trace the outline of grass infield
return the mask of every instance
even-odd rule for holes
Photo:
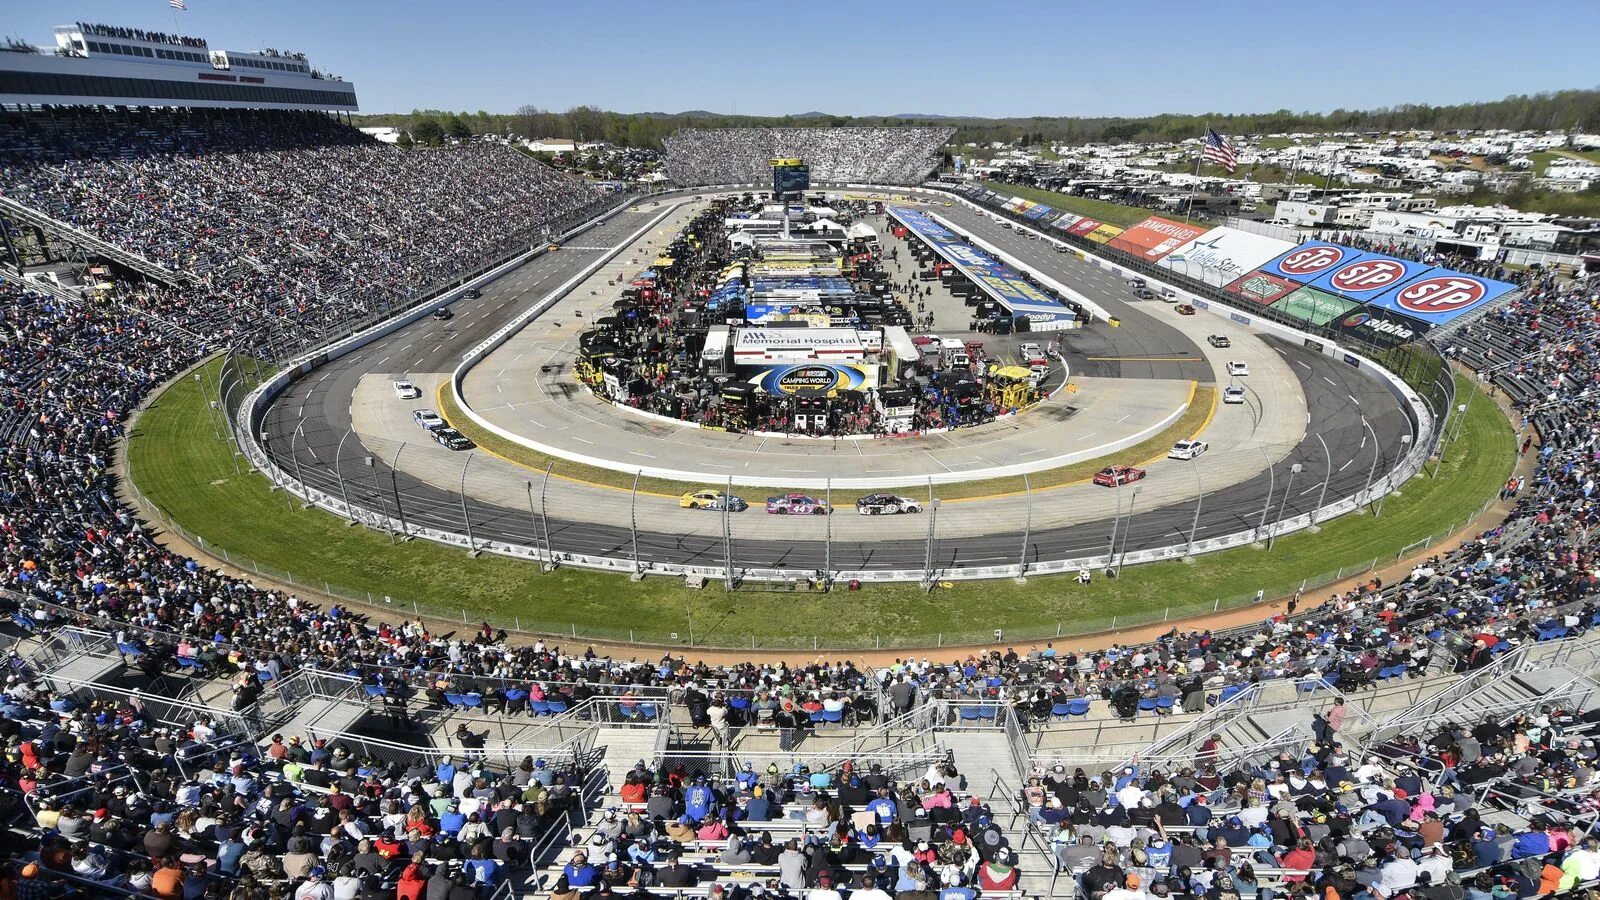
[[[1019,196],[1051,207],[1126,228],[1160,212],[1155,210],[1029,187],[994,182],[985,185],[998,193]]]
[[[1418,477],[1387,502],[1381,516],[1353,515],[1329,522],[1320,533],[1282,538],[1271,553],[1248,548],[1200,557],[1191,564],[1165,563],[1128,569],[1118,580],[1099,577],[1085,587],[1069,577],[1033,578],[1022,587],[1010,581],[958,582],[926,594],[915,585],[866,586],[859,592],[808,593],[747,590],[727,594],[716,584],[696,592],[664,577],[633,584],[619,576],[569,569],[542,575],[534,565],[491,555],[472,558],[462,551],[420,540],[394,546],[386,534],[353,527],[323,510],[302,510],[255,472],[236,473],[230,446],[213,436],[204,399],[195,380],[185,377],[152,402],[129,437],[129,471],[139,490],[216,554],[225,549],[236,566],[278,576],[292,572],[295,582],[363,598],[369,593],[397,619],[420,612],[584,638],[682,644],[692,632],[695,645],[774,648],[926,647],[991,639],[996,627],[1018,643],[1163,620],[1236,604],[1262,589],[1270,597],[1376,560],[1393,560],[1400,549],[1464,525],[1505,481],[1515,456],[1511,427],[1492,402],[1479,396],[1435,477]],[[1469,379],[1457,379],[1461,396],[1475,388]]]

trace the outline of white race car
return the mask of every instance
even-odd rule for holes
[[[404,400],[415,399],[421,397],[421,391],[411,382],[404,380],[398,380],[392,383],[397,399]]]
[[[1206,452],[1209,446],[1207,442],[1200,440],[1184,440],[1177,443],[1169,450],[1168,458],[1180,460],[1192,460]]]

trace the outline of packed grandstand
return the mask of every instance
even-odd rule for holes
[[[940,166],[942,150],[956,131],[952,128],[885,127],[877,128],[768,128],[682,129],[665,140],[667,172],[671,179],[679,185],[751,184],[769,178],[774,158],[799,158],[807,161],[814,182],[843,184],[914,185],[922,182]]]
[[[0,136],[0,197],[114,274],[87,285],[42,283],[0,270],[0,421],[5,630],[15,642],[0,693],[0,815],[6,819],[0,895],[320,900],[598,896],[938,900],[1070,894],[1095,900],[1301,898],[1343,900],[1499,900],[1600,890],[1600,697],[1593,500],[1599,429],[1593,286],[1527,271],[1513,300],[1451,334],[1444,353],[1503,392],[1532,428],[1507,518],[1388,584],[1380,579],[1228,629],[1191,624],[1099,649],[937,650],[870,662],[831,657],[710,663],[672,654],[606,652],[314,601],[164,546],[142,515],[122,503],[112,462],[137,404],[219,348],[247,348],[279,359],[404,308],[614,207],[613,199],[497,143],[401,152],[315,112],[50,108],[6,112]],[[668,168],[679,185],[759,183],[774,156],[803,156],[817,181],[917,185],[934,170],[950,129],[755,129],[681,132],[668,142]]]

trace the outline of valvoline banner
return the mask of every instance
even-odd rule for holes
[[[1515,289],[1512,284],[1443,269],[1436,269],[1393,288],[1370,300],[1370,304],[1431,325],[1445,324]]]
[[[790,395],[831,396],[845,390],[863,390],[876,387],[877,365],[808,362],[789,365],[739,367],[740,374],[751,384],[771,395],[785,396]]]
[[[1308,282],[1308,286],[1365,302],[1391,289],[1433,270],[1434,266],[1370,252],[1357,252],[1353,257],[1327,269]]]

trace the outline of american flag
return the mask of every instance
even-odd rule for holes
[[[1226,138],[1207,128],[1205,139],[1205,146],[1202,156],[1202,160],[1215,162],[1226,168],[1230,174],[1235,171],[1237,163],[1236,153]]]
[[[185,10],[186,8],[185,4],[186,0],[169,0],[169,4],[172,8],[180,10]]]

